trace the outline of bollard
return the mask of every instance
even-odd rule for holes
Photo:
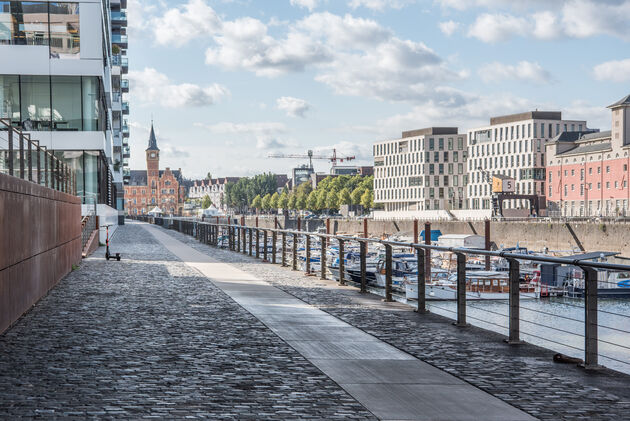
[[[585,301],[584,305],[585,311],[585,349],[584,368],[591,369],[598,368],[598,300],[597,291],[598,283],[597,272],[594,268],[580,267],[584,272],[584,278],[585,288],[584,293]]]
[[[276,258],[277,252],[276,248],[277,238],[277,232],[274,230],[272,233],[272,264],[276,264]]]
[[[392,246],[385,244],[386,258],[386,270],[385,295],[385,299],[384,301],[388,302],[392,302]]]
[[[296,271],[297,269],[297,246],[298,238],[297,234],[293,233],[292,250],[292,270]]]
[[[266,263],[267,259],[267,254],[268,236],[267,229],[263,230],[263,248],[264,246],[263,253],[263,259]]]
[[[306,250],[305,271],[307,275],[311,275],[311,267],[310,263],[311,251],[310,252],[311,245],[311,240],[310,235],[306,234]]]
[[[425,251],[421,248],[417,248],[417,281],[418,299],[416,312],[423,314],[427,312],[426,305],[426,289],[425,266],[424,268],[425,260]]]
[[[281,265],[282,267],[286,267],[286,233],[282,231],[281,236],[282,240],[281,249]]]
[[[507,342],[510,344],[517,344],[522,343],[520,340],[520,316],[519,312],[520,308],[520,266],[518,260],[514,259],[507,259],[509,264],[509,337]]]
[[[327,241],[326,237],[321,237],[321,254],[320,259],[321,273],[320,278],[323,280],[327,279],[326,278],[326,255]]]
[[[339,240],[339,281],[340,285],[345,285],[344,274],[345,269],[344,246],[344,240],[340,239]]]
[[[456,253],[457,259],[457,321],[454,325],[461,327],[467,326],[466,319],[466,274],[465,270],[466,260],[466,256],[461,253]]]
[[[367,255],[367,242],[361,240],[360,245],[360,259],[361,281],[361,291],[359,292],[365,293],[367,289],[366,265]]]

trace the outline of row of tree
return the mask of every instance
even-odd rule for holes
[[[264,195],[255,195],[250,204],[253,209],[269,211],[274,209],[295,210],[306,210],[314,212],[335,212],[343,205],[361,205],[366,209],[373,209],[373,177],[349,176],[345,175],[336,177],[328,177],[320,182],[314,191],[309,183],[302,183],[293,193],[285,191],[281,194],[276,193],[268,193]]]
[[[278,187],[276,175],[270,173],[266,174],[260,174],[250,178],[241,178],[237,183],[226,183],[223,200],[226,205],[237,210],[239,212],[243,212],[247,210],[249,206],[253,201],[256,196],[261,197],[270,196],[277,192]]]

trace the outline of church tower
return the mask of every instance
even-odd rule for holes
[[[146,150],[147,172],[147,185],[151,190],[151,199],[155,198],[156,202],[152,202],[157,204],[157,191],[159,184],[159,155],[160,151],[158,147],[154,131],[153,123],[152,121],[148,147]]]

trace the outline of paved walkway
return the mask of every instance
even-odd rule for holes
[[[433,366],[423,362],[408,354],[272,286],[268,283],[227,263],[222,263],[188,246],[157,227],[143,226],[180,259],[199,271],[295,349],[336,382],[368,409],[382,420],[493,420],[502,421],[535,420],[531,416]]]

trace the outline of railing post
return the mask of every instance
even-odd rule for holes
[[[320,278],[323,280],[327,279],[326,278],[326,258],[327,238],[325,237],[321,237],[321,252],[320,261],[321,271]]]
[[[367,259],[367,241],[360,241],[360,260],[361,282],[361,293],[365,293],[367,289],[366,263]]]
[[[431,251],[427,248],[425,251],[425,279],[430,281],[431,277]],[[425,231],[424,229],[425,236],[424,241],[426,245],[431,245],[431,225],[429,222],[425,222]]]
[[[388,302],[392,301],[392,246],[388,244],[385,245],[386,259],[385,257],[386,262],[386,266],[385,271],[386,269],[385,278],[386,276],[385,285],[385,301]]]
[[[263,260],[266,261],[267,261],[268,254],[267,250],[268,242],[268,234],[266,229],[264,230],[263,231],[263,255]]]
[[[277,242],[277,232],[274,230],[272,233],[272,264],[276,264],[277,250],[277,246],[276,248]]]
[[[286,233],[283,231],[281,234],[281,243],[282,241],[281,248],[281,265],[282,267],[286,267]]]
[[[9,175],[13,176],[14,174],[14,155],[13,134],[13,128],[12,128],[9,123],[8,134],[8,157]]]
[[[418,299],[416,312],[423,314],[427,312],[426,305],[426,289],[425,266],[425,251],[421,248],[417,248],[417,285]]]
[[[311,249],[310,251],[311,245],[311,240],[310,235],[307,234],[305,244],[306,244],[305,248],[306,252],[305,265],[305,270],[306,274],[310,274],[311,272],[311,266],[310,262],[311,258]]]
[[[491,220],[487,219],[484,222],[485,245],[485,250],[489,251],[491,247],[490,230],[491,230],[490,221]],[[491,267],[490,260],[490,256],[485,256],[485,269],[486,271],[490,271]]]
[[[297,247],[298,237],[296,233],[293,233],[292,252],[292,270],[296,271],[297,269]]]
[[[256,258],[260,258],[260,233],[258,228],[256,228],[256,245],[255,256]]]
[[[49,175],[48,171],[49,165],[47,148],[44,147],[44,184],[47,188],[49,185]]]
[[[28,180],[32,182],[33,181],[32,166],[32,143],[29,136],[27,140],[28,146],[28,153],[27,158],[28,170],[27,172],[28,176]]]
[[[339,239],[339,281],[340,285],[345,285],[344,274],[345,269],[344,254],[345,256],[344,247],[344,241],[343,239]]]
[[[39,141],[37,141],[37,145],[36,149],[37,153],[37,157],[36,161],[37,165],[37,184],[41,184],[41,151],[39,145]]]
[[[253,228],[249,227],[248,226],[247,232],[248,230],[248,239],[249,237],[248,246],[248,252],[249,256],[252,256],[253,252],[252,253],[253,247]]]
[[[588,369],[593,369],[598,367],[598,297],[597,292],[598,284],[597,271],[589,267],[581,267],[584,272],[585,284],[584,293],[585,301],[584,305],[585,309],[585,350],[584,367]]]
[[[467,326],[466,317],[466,274],[465,270],[466,268],[466,256],[461,253],[456,253],[457,259],[457,320],[456,325],[462,327]]]
[[[517,259],[508,258],[509,268],[509,334],[508,343],[513,344],[517,344],[521,343],[520,338],[520,265]]]
[[[20,176],[21,179],[24,179],[25,174],[24,161],[24,135],[21,131],[19,134],[19,142],[20,156],[19,160]]]

